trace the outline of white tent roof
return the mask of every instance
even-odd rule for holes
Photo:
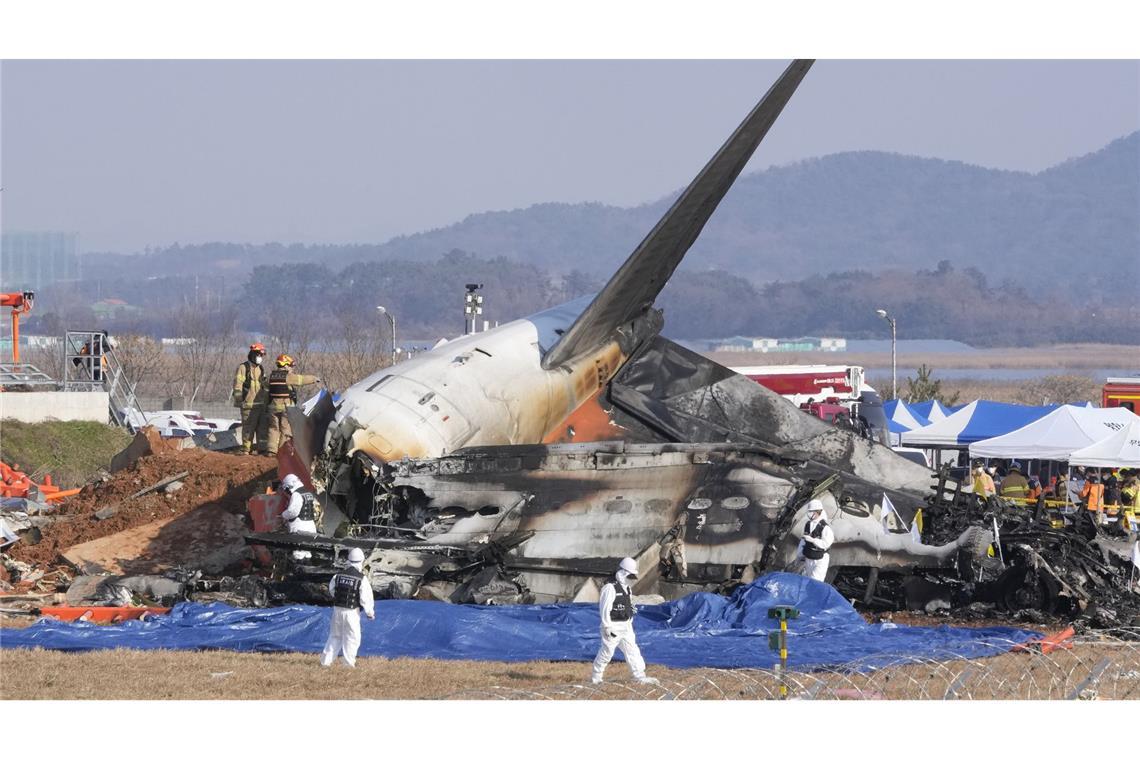
[[[931,422],[937,422],[951,415],[953,411],[945,406],[940,402],[936,400],[929,400],[909,404],[909,406]]]
[[[1117,432],[1089,446],[1073,452],[1068,460],[1071,466],[1079,465],[1095,467],[1117,467],[1140,468],[1140,417]]]
[[[963,448],[977,442],[1006,434],[1042,417],[1054,410],[1054,406],[1034,407],[983,400],[976,400],[943,419],[924,427],[901,433],[903,445],[924,448]]]
[[[970,457],[1045,459],[1043,460],[1068,460],[1073,452],[1103,440],[1140,419],[1128,409],[1118,407],[1102,409],[1064,405],[1037,420],[1006,434],[969,445]]]

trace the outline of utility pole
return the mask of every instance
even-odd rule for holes
[[[393,314],[383,306],[376,306],[378,311],[388,317],[391,324],[391,341],[392,345],[391,360],[392,366],[396,363],[398,355],[397,341],[396,336],[396,320]]]
[[[892,369],[892,398],[898,400],[897,383],[897,353],[896,348],[897,344],[896,321],[885,309],[877,309],[876,314],[890,323],[891,331],[891,347]]]
[[[464,302],[464,335],[470,334],[476,331],[476,317],[483,314],[483,296],[478,294],[477,291],[483,288],[483,284],[469,283],[465,285],[466,291]]]

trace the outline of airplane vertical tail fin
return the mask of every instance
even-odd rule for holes
[[[549,369],[564,363],[608,340],[616,329],[648,310],[796,89],[813,62],[809,60],[797,60],[791,64],[708,163],[568,330],[543,358],[543,367]]]

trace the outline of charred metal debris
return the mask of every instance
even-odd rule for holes
[[[943,569],[913,568],[902,572],[855,567],[840,568],[832,581],[837,589],[873,613],[904,610],[942,613],[958,619],[1008,617],[1020,622],[1042,623],[1058,619],[1073,621],[1077,628],[1105,629],[1140,625],[1140,584],[1131,583],[1134,572],[1131,562],[1132,541],[1125,535],[1111,535],[1083,505],[1066,512],[1046,506],[1044,497],[1029,508],[998,497],[982,498],[962,490],[961,484],[950,479],[944,467],[925,508],[923,540],[936,543],[958,534],[966,525],[988,528],[989,543],[983,551],[960,550],[954,573]]]
[[[331,481],[330,492],[342,495],[343,514],[332,499],[323,519],[326,536],[253,533],[246,542],[271,548],[283,567],[292,551],[304,549],[313,555],[291,580],[306,577],[319,587],[353,546],[365,550],[371,583],[379,598],[423,598],[458,603],[501,604],[596,599],[598,587],[622,555],[635,556],[644,572],[635,592],[670,599],[697,590],[725,592],[768,571],[792,569],[803,504],[819,496],[832,504],[842,546],[830,582],[858,605],[871,612],[913,610],[967,617],[1009,616],[1030,623],[1058,617],[1101,629],[1140,623],[1140,595],[1129,589],[1129,543],[1108,535],[1084,509],[1065,516],[1044,508],[1026,509],[996,497],[984,502],[941,472],[926,499],[887,489],[896,514],[886,520],[879,506],[884,488],[779,450],[735,444],[633,444],[615,442],[476,448],[443,457],[382,464],[359,461]],[[922,509],[922,544],[914,543],[907,528]]]

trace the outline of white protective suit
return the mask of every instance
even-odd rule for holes
[[[291,493],[288,504],[282,515],[290,534],[298,534],[317,535],[317,527],[314,520],[298,520],[303,502],[302,492],[298,490]],[[311,553],[303,550],[292,551],[293,560],[305,560],[311,558]]]
[[[360,587],[360,604],[358,609],[349,609],[333,606],[329,635],[320,660],[321,666],[330,667],[337,657],[342,654],[348,666],[355,667],[356,656],[361,640],[360,615],[361,609],[370,620],[375,619],[373,593],[366,576]],[[333,595],[336,577],[335,574],[329,583],[329,593]],[[362,571],[363,562],[349,562],[350,566]]]
[[[656,683],[655,679],[648,679],[645,674],[645,662],[636,643],[632,618],[627,621],[612,621],[610,615],[617,592],[611,583],[607,583],[601,590],[599,602],[599,610],[601,621],[601,640],[599,649],[594,661],[591,679],[593,683],[601,683],[604,671],[616,649],[620,648],[629,666],[633,676],[638,682]],[[630,575],[626,570],[618,569],[615,578],[628,592],[632,593],[626,582]]]
[[[803,555],[805,544],[810,543],[825,552],[829,550],[834,541],[834,533],[830,525],[826,520],[825,512],[819,512],[814,520],[809,516],[809,520],[805,528],[804,535],[797,546],[797,556],[801,557],[804,562],[800,574],[822,582],[826,576],[829,564],[830,555],[826,552],[821,559],[810,559]],[[817,539],[808,534],[815,532],[821,520],[823,522],[822,535]]]

